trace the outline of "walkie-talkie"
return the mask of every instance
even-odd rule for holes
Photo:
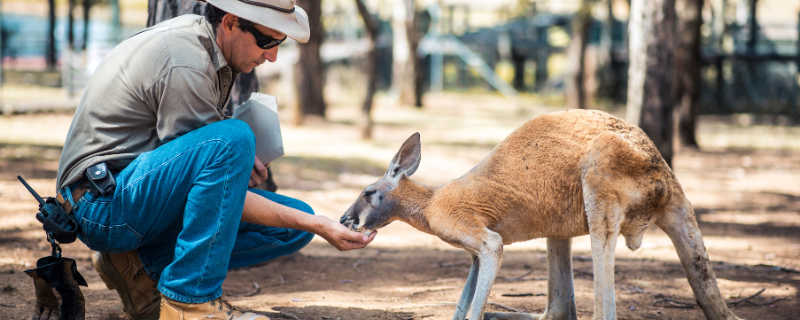
[[[25,180],[20,176],[17,177],[39,203],[39,211],[36,215],[37,220],[43,223],[43,228],[45,232],[58,242],[66,244],[74,242],[76,239],[79,225],[75,219],[66,213],[59,202],[55,198],[49,197],[45,200],[27,184]]]

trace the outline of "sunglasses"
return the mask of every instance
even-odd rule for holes
[[[260,32],[252,25],[247,25],[243,27],[246,29],[255,37],[257,46],[264,50],[269,49],[279,45],[283,42],[289,37],[286,36],[281,39],[276,39],[265,35]]]

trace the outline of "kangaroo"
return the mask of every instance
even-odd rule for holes
[[[720,293],[691,204],[686,198],[679,183],[653,143],[641,129],[604,112],[587,110],[569,110],[536,117],[517,129],[491,151],[489,155],[463,176],[446,184],[434,187],[418,184],[409,178],[418,168],[421,158],[420,136],[417,132],[407,139],[391,162],[384,176],[366,188],[340,219],[341,223],[353,230],[368,234],[398,219],[471,254],[473,263],[452,319],[463,320],[469,311],[469,319],[484,319],[485,307],[490,290],[501,264],[503,245],[538,238],[548,238],[548,303],[543,314],[488,313],[485,319],[576,319],[571,259],[571,237],[589,234],[591,238],[595,294],[593,319],[616,319],[614,280],[614,252],[619,233],[624,236],[629,250],[639,249],[646,228],[654,224],[664,231],[672,241],[699,306],[708,319],[739,319],[728,308]]]

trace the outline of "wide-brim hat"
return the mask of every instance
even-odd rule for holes
[[[204,0],[222,10],[260,25],[276,30],[301,43],[308,42],[310,35],[310,31],[308,19],[306,12],[301,8],[295,5],[295,0]]]

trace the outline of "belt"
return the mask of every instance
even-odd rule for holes
[[[71,191],[73,201],[77,202],[86,192],[90,190],[89,184],[88,180],[84,180],[83,182],[78,185],[75,189]],[[58,192],[56,199],[58,202],[62,203],[62,207],[68,214],[72,214],[72,204],[64,199],[61,193],[62,192]]]

